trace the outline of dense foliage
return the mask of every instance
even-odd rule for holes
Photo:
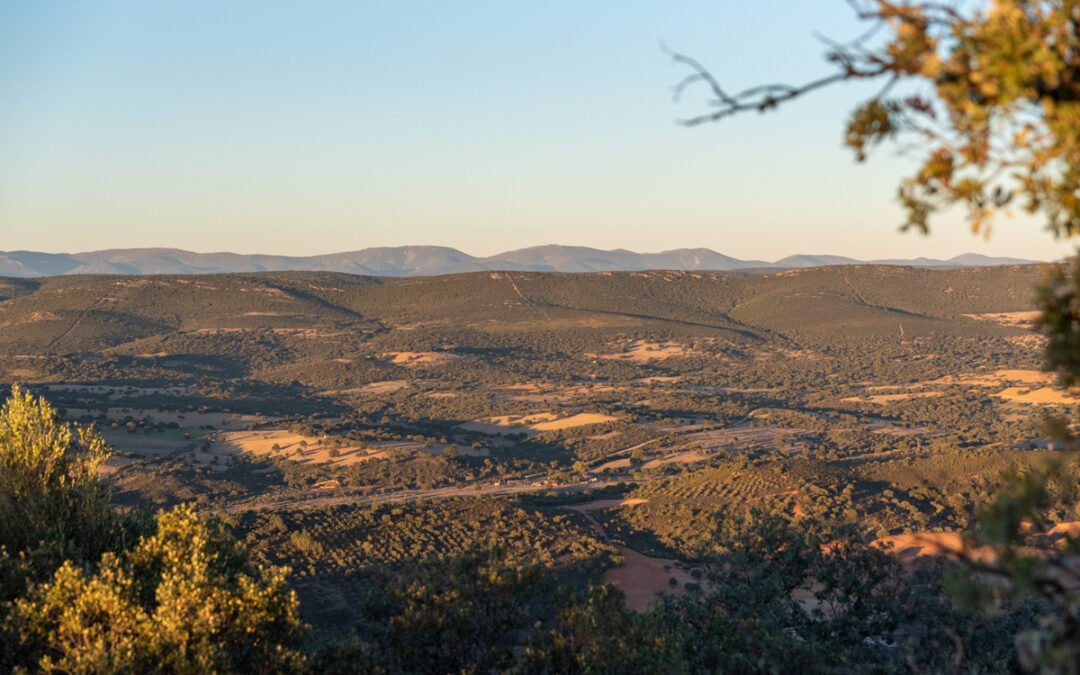
[[[0,566],[6,574],[1,610],[3,637],[0,665],[8,669],[35,668],[46,672],[107,673],[155,671],[181,673],[238,671],[271,672],[299,668],[303,661],[297,648],[305,633],[294,594],[285,584],[282,571],[255,567],[229,534],[214,523],[201,520],[190,506],[158,514],[152,524],[111,510],[107,486],[95,471],[110,449],[91,429],[73,429],[59,420],[48,402],[15,389],[0,411],[0,456],[4,457],[0,499],[4,512]]]

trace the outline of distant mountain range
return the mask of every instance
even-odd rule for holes
[[[0,252],[0,276],[31,277],[77,274],[201,274],[269,271],[327,271],[376,276],[422,276],[481,271],[589,272],[655,270],[715,271],[784,269],[859,264],[880,264],[935,268],[949,268],[1031,264],[1039,261],[1002,257],[991,257],[970,253],[945,260],[925,258],[862,261],[835,255],[793,255],[774,262],[736,259],[706,248],[672,250],[656,253],[638,253],[624,249],[602,250],[584,247],[549,245],[511,251],[487,257],[476,257],[449,247],[417,246],[369,248],[357,251],[305,257],[225,253],[198,253],[176,249],[115,249],[81,253],[61,254],[26,251]]]

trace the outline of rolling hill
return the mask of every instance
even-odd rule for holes
[[[725,335],[735,341],[824,336],[843,330],[867,335],[985,333],[1007,330],[964,318],[966,314],[1030,310],[1037,266],[988,267],[940,270],[868,265],[848,265],[766,273],[649,271],[560,274],[541,272],[483,272],[412,278],[362,276],[322,272],[271,272],[226,275],[64,276],[35,279],[0,279],[0,354],[68,354],[120,349],[135,352],[178,351],[153,344],[164,340],[218,339],[238,343],[247,339],[267,341],[273,336],[395,333],[399,342],[428,350],[466,330],[471,334],[520,334],[570,329],[581,331],[667,329]],[[287,349],[304,352],[321,340],[305,339]]]

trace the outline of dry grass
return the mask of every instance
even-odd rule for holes
[[[332,446],[315,437],[307,437],[285,430],[269,430],[265,431],[243,431],[218,433],[210,450],[237,455],[247,455],[258,458],[270,458],[287,457],[295,461],[318,464],[331,463],[341,465],[347,465],[386,456],[385,450],[353,445],[337,448],[338,457],[331,457]]]
[[[1045,388],[1031,389],[1019,387],[1010,387],[993,395],[1011,402],[1050,405],[1074,405],[1080,403],[1077,393],[1053,388]]]

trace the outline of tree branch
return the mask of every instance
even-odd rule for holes
[[[708,69],[696,59],[662,46],[675,62],[691,68],[694,72],[682,80],[675,88],[674,99],[678,100],[687,88],[699,82],[706,83],[715,98],[714,104],[720,108],[716,111],[685,119],[679,120],[679,124],[690,127],[719,120],[746,111],[764,112],[815,90],[843,81],[881,77],[890,71],[883,65],[877,65],[871,68],[860,67],[853,58],[844,63],[841,71],[797,86],[785,84],[772,84],[753,87],[733,95],[727,93]]]

